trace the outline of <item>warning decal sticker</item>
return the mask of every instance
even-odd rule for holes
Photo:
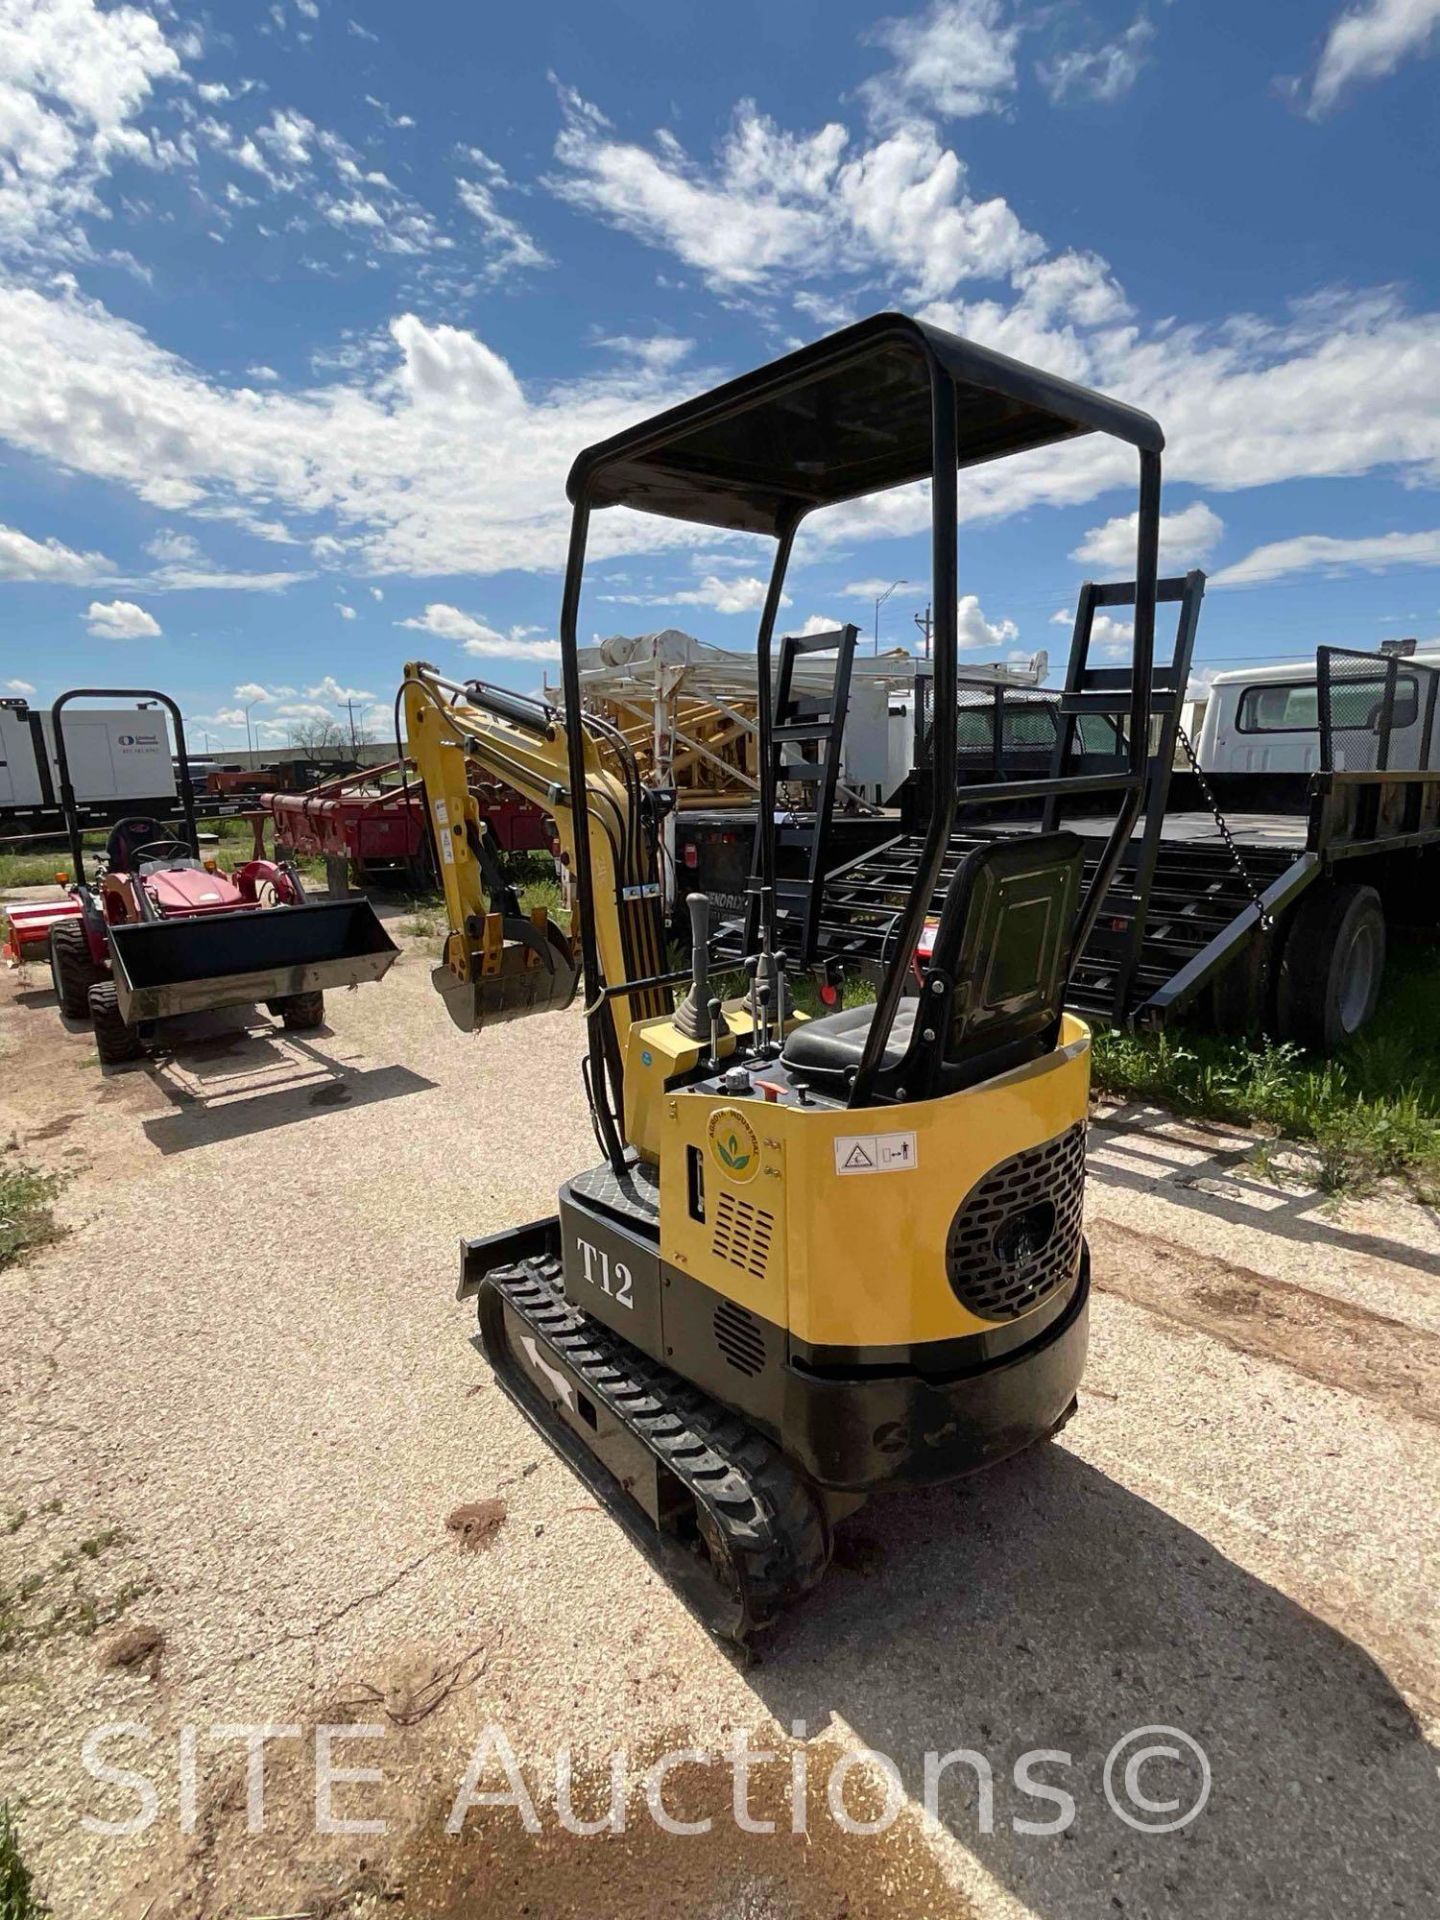
[[[918,1166],[917,1135],[912,1131],[876,1135],[838,1136],[834,1143],[836,1174],[861,1174],[910,1170]]]

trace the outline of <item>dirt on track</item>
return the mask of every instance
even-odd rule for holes
[[[457,1239],[548,1213],[559,1181],[596,1157],[576,1073],[582,1028],[574,1012],[460,1037],[429,989],[426,945],[413,941],[385,984],[328,998],[329,1026],[314,1037],[213,1017],[146,1066],[102,1074],[87,1032],[64,1028],[39,970],[0,979],[0,1141],[68,1177],[58,1207],[69,1237],[1,1278],[2,1782],[57,1920],[230,1920],[261,1914],[810,1915],[1301,1915],[1433,1913],[1440,1899],[1434,1574],[1440,1563],[1440,1233],[1431,1214],[1394,1198],[1335,1209],[1249,1169],[1244,1138],[1119,1109],[1092,1128],[1088,1213],[1097,1286],[1081,1411],[1059,1442],[964,1486],[872,1504],[844,1526],[832,1578],[747,1665],[716,1647],[491,1383],[453,1296]],[[1106,1802],[1105,1759],[1130,1730],[1179,1727],[1205,1749],[1212,1789],[1202,1813],[1172,1834],[1135,1832]],[[338,1815],[387,1822],[385,1833],[315,1832],[316,1750],[327,1724],[380,1730],[335,1741],[334,1765],[381,1775],[334,1787]],[[136,1790],[97,1779],[81,1757],[87,1733],[121,1722],[102,1756],[154,1781],[156,1818],[129,1838],[86,1830],[137,1811]],[[603,1813],[616,1761],[625,1831],[582,1839],[557,1817],[556,1756],[570,1748],[576,1812]],[[264,1829],[247,1833],[245,1746],[218,1727],[291,1728],[266,1746]],[[1015,1763],[1036,1749],[1069,1757],[1030,1764],[1076,1804],[1065,1832],[1034,1833],[1058,1808],[1016,1785]],[[741,1735],[773,1757],[750,1768],[750,1833],[735,1824],[732,1769],[713,1758]],[[644,1789],[660,1756],[688,1747],[662,1789],[669,1817],[712,1824],[688,1837],[657,1829]],[[926,1757],[966,1748],[994,1769],[990,1817],[973,1760],[947,1767],[926,1824]],[[488,1741],[479,1790],[511,1794],[445,1829],[478,1741]],[[828,1804],[838,1770],[850,1816],[896,1817],[871,1837],[842,1832]],[[1186,1792],[1185,1767],[1155,1759],[1144,1779],[1155,1799]],[[539,1832],[527,1832],[496,1738],[533,1799]],[[182,1806],[184,1728],[195,1729],[193,1820]],[[808,1776],[808,1833],[791,1833],[800,1775]],[[893,1784],[853,1757],[868,1746],[893,1762]]]

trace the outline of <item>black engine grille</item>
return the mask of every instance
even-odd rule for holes
[[[1019,1154],[995,1167],[965,1198],[952,1221],[946,1245],[947,1274],[953,1291],[963,1306],[981,1318],[1012,1321],[1039,1305],[1074,1275],[1080,1255],[1085,1155],[1085,1129],[1083,1121],[1051,1140]]]
[[[715,1310],[713,1324],[717,1345],[729,1364],[744,1374],[752,1376],[760,1373],[765,1364],[766,1350],[764,1335],[751,1314],[733,1301],[724,1301]]]

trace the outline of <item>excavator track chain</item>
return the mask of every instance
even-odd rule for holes
[[[479,1344],[509,1394],[715,1634],[742,1645],[820,1581],[830,1560],[831,1537],[820,1500],[770,1441],[738,1416],[574,1307],[563,1295],[559,1258],[541,1256],[489,1271],[478,1290]],[[656,1490],[648,1507],[634,1492],[634,1476],[615,1471],[616,1427],[654,1463]],[[611,1435],[610,1463],[599,1456],[601,1430]],[[577,1406],[597,1430],[597,1440],[588,1443]]]

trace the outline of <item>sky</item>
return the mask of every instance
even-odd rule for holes
[[[0,0],[0,692],[46,701],[73,684],[156,686],[179,699],[203,748],[269,745],[350,709],[380,737],[406,659],[528,690],[554,673],[569,464],[583,446],[869,312],[902,310],[1148,409],[1167,433],[1163,567],[1210,573],[1196,656],[1203,670],[1440,632],[1440,0],[1054,0],[933,0],[908,12],[838,0],[552,0],[532,8],[445,0],[226,0],[225,6]],[[1133,457],[1094,436],[961,476],[961,658],[1063,660],[1078,583],[1133,572]],[[584,638],[677,626],[727,648],[752,648],[767,545],[614,509],[594,520]],[[917,646],[928,571],[927,500],[907,488],[813,518],[798,547],[781,624],[793,632],[854,620],[883,643]],[[1115,658],[1129,649],[1118,623],[1101,637]]]

